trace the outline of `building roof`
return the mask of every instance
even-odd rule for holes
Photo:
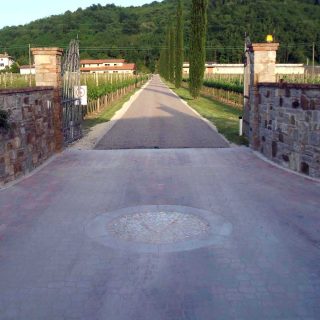
[[[124,63],[125,61],[125,59],[95,59],[97,60],[89,59],[84,59],[86,60],[82,60],[81,59],[80,64],[92,64],[109,63]]]
[[[102,71],[115,70],[113,71],[122,70],[134,70],[136,69],[136,65],[133,63],[129,63],[121,66],[110,66],[92,67],[81,67],[80,70],[83,71]]]
[[[0,58],[8,58],[12,59],[12,57],[7,54],[9,53],[5,52],[4,53],[0,53]]]

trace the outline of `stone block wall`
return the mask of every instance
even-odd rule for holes
[[[254,149],[258,150],[268,158],[283,166],[288,168],[310,176],[320,178],[320,85],[295,84],[277,83],[259,83],[255,89],[255,107],[252,111],[250,127],[252,131],[250,144]]]
[[[0,128],[0,186],[19,177],[29,172],[50,157],[55,151],[56,146],[54,124],[54,110],[53,106],[54,96],[54,89],[51,87],[38,87],[34,88],[0,90],[0,109],[8,111],[10,115],[9,121],[11,129],[7,130]]]

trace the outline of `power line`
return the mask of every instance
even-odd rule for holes
[[[167,49],[167,46],[103,46],[99,47],[95,46],[84,46],[79,48],[82,51],[103,51],[122,50],[126,51],[133,50],[140,51],[162,49]],[[298,48],[304,47],[304,48],[308,47],[312,48],[314,44],[316,46],[318,45],[313,42],[311,43],[280,43],[280,48],[293,48],[300,47]],[[243,50],[243,46],[235,46],[209,45],[205,47],[208,50]],[[6,50],[13,49],[11,50],[20,49],[28,49],[29,43],[24,45],[14,45],[10,46],[0,45],[0,50]],[[40,47],[56,46],[64,48],[68,47],[68,44],[56,44],[58,43],[52,44],[31,44],[32,47]],[[184,50],[188,50],[190,48],[187,46],[185,46]]]

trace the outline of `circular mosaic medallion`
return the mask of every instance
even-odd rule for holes
[[[155,206],[144,206],[123,208],[112,212],[103,213],[98,215],[88,222],[85,227],[85,231],[88,236],[95,241],[106,246],[112,247],[118,250],[126,250],[142,252],[169,252],[190,250],[213,245],[222,247],[232,232],[232,225],[221,216],[209,211],[183,206],[157,205]]]
[[[208,223],[199,217],[189,214],[178,212],[169,212],[162,211],[158,212],[149,212],[137,213],[120,217],[112,221],[107,225],[107,229],[116,237],[129,241],[134,241],[143,243],[164,244],[170,243],[183,240],[187,240],[195,238],[200,235],[206,233],[209,227]]]

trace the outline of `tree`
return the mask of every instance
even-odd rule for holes
[[[166,75],[167,61],[165,61],[166,57],[166,49],[164,48],[161,49],[159,60],[158,63],[158,71],[161,76],[162,77],[166,78]]]
[[[190,48],[190,58],[189,56],[190,64],[189,88],[191,95],[195,98],[199,96],[200,90],[202,86],[205,68],[205,50],[207,22],[207,14],[208,0],[192,0],[191,23]]]
[[[171,26],[170,29],[170,33],[169,52],[169,81],[173,83],[175,80],[175,30],[173,26]]]
[[[170,28],[168,27],[167,29],[165,45],[164,54],[164,62],[163,60],[164,66],[164,73],[163,75],[166,80],[169,80],[170,78],[170,74],[169,67],[171,62],[170,61],[171,56],[170,53]]]
[[[18,64],[15,62],[11,65],[10,70],[10,72],[14,73],[18,73],[20,72],[20,68]]]
[[[182,0],[178,0],[177,15],[176,39],[175,62],[175,86],[176,88],[180,88],[182,80],[183,65],[184,55],[184,51],[183,30],[183,17]]]

